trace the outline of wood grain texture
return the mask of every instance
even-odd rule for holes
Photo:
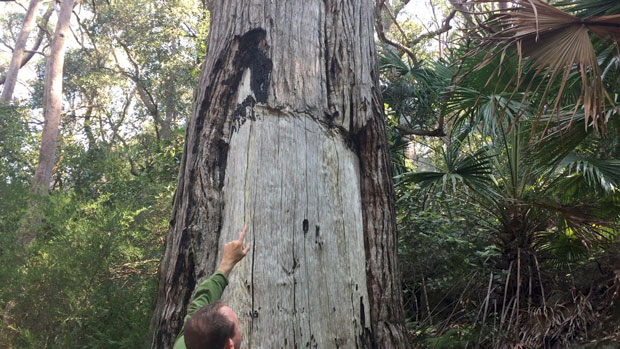
[[[408,348],[396,258],[396,236],[389,157],[383,121],[383,106],[378,87],[373,31],[373,8],[370,0],[324,1],[227,0],[210,2],[212,20],[207,57],[196,94],[194,113],[188,127],[170,229],[162,262],[152,344],[154,348],[171,348],[195,285],[213,273],[222,244],[236,237],[243,224],[248,224],[252,251],[233,273],[224,297],[242,318],[246,345],[251,348]]]
[[[357,155],[346,144],[341,136],[305,115],[297,115],[256,107],[256,120],[245,122],[231,138],[224,192],[224,222],[220,238],[220,246],[236,237],[245,223],[249,226],[249,240],[253,247],[248,257],[231,276],[230,285],[224,296],[225,301],[237,311],[242,321],[248,347],[271,348],[306,347],[337,348],[360,347],[360,338],[365,332],[362,324],[370,324],[363,249],[363,228]]]

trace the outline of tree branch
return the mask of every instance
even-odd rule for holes
[[[418,136],[441,137],[445,136],[446,135],[443,129],[443,127],[432,130],[412,129],[408,127],[402,126],[398,125],[400,126],[396,126],[396,127],[401,135],[406,136],[411,135]]]
[[[476,25],[469,11],[463,2],[458,0],[449,0],[450,4],[458,11],[462,14],[465,19],[469,24],[470,25],[475,27]]]
[[[20,3],[15,1],[18,6],[19,6],[26,11],[27,11],[27,8],[23,5]]]
[[[112,138],[110,139],[110,143],[114,143],[115,140],[121,138],[118,131],[123,124],[127,114],[129,108],[133,100],[134,92],[128,94],[128,96],[124,104],[118,120],[115,124],[107,112],[106,115],[107,120],[112,132]]]
[[[141,101],[142,101],[151,115],[157,119],[159,119],[159,114],[157,106],[154,101],[152,96],[142,85],[139,81],[134,81],[136,84],[136,89]],[[158,121],[160,120],[155,120]]]
[[[421,42],[422,40],[430,38],[444,33],[448,31],[452,28],[450,24],[450,21],[454,18],[457,11],[456,9],[453,9],[446,18],[443,23],[442,27],[441,27],[434,31],[428,32],[419,36],[414,40],[411,42],[411,46],[414,46]]]
[[[126,72],[122,68],[116,54],[112,51],[113,56],[119,69],[121,70],[122,74],[128,77],[133,80],[136,85],[137,90],[139,98],[144,104],[149,112],[154,118],[156,123],[159,124],[159,113],[157,105],[153,96],[148,90],[144,87],[140,78],[140,68],[138,64],[132,56],[128,47],[121,41],[117,40],[117,42],[121,47],[124,51],[129,61],[135,69],[135,74],[133,75]]]
[[[10,45],[6,42],[4,40],[0,39],[0,43],[2,44],[11,51],[14,51],[14,47]]]
[[[395,25],[400,32],[403,37],[406,38],[407,36],[402,28],[398,22],[396,18],[399,11],[397,8],[396,14],[392,13],[392,12],[388,6],[384,4],[386,10],[393,24],[394,25]]]
[[[383,24],[381,20],[383,8],[387,8],[387,5],[385,5],[385,0],[379,0],[375,9],[376,13],[377,21],[376,19],[377,34],[380,40],[387,44],[396,48],[401,51],[404,51],[410,58],[415,68],[419,65],[418,61],[414,52],[405,46],[400,43],[391,40],[386,36],[385,31]],[[394,18],[392,19],[396,22]]]
[[[444,131],[444,117],[443,112],[439,115],[438,125],[434,130],[430,130],[414,129],[404,126],[400,125],[396,126],[396,128],[402,136],[414,135],[415,136],[444,137],[446,135]]]
[[[89,40],[93,46],[93,48],[96,52],[100,54],[100,52],[98,48],[95,40],[91,35],[90,31],[86,27],[84,23],[83,23],[78,15],[74,9],[73,13],[75,17],[82,37],[85,35]],[[81,41],[76,38],[76,42],[77,40],[84,49],[84,40]]]
[[[385,3],[385,0],[378,0],[376,5],[377,27],[377,33],[380,40],[389,45],[394,47],[402,52],[404,52],[411,58],[414,67],[418,67],[419,63],[415,54],[410,48],[400,43],[387,38],[381,17],[383,9],[385,9],[390,17],[401,33],[405,38],[406,36],[404,31],[400,26],[395,17]],[[450,23],[458,11],[455,7],[445,19],[441,27],[434,31],[430,31],[419,36],[410,42],[409,47],[413,47],[420,43],[421,41],[444,33],[452,29]]]
[[[134,160],[129,153],[129,147],[125,140],[121,137],[119,137],[119,139],[121,143],[126,150],[128,161],[130,165],[130,173],[136,177],[140,176],[140,172],[138,171],[137,166]]]
[[[34,54],[38,54],[44,56],[44,57],[46,56],[44,52],[33,50],[24,50],[24,52],[34,55]],[[22,64],[21,66],[23,66]]]

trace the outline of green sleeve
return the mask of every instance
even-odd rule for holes
[[[194,298],[188,307],[187,313],[184,319],[184,324],[178,336],[173,349],[186,349],[184,339],[184,326],[188,319],[198,310],[203,307],[219,300],[224,290],[228,283],[228,281],[222,272],[218,271],[209,278],[200,284],[196,290]]]
[[[193,301],[189,305],[184,322],[185,322],[198,310],[203,307],[219,300],[225,288],[228,284],[228,281],[222,272],[218,271],[209,278],[200,284],[196,290]]]

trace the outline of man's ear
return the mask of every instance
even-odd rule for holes
[[[225,349],[233,349],[235,348],[234,343],[232,339],[233,338],[229,338],[225,346]]]

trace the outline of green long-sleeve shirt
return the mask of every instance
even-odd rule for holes
[[[200,284],[196,290],[193,301],[190,304],[188,308],[187,313],[184,319],[184,325],[180,332],[174,345],[173,349],[186,349],[184,337],[184,327],[189,318],[198,310],[203,307],[219,300],[224,290],[228,283],[228,281],[223,273],[219,271],[217,271],[209,278]]]

